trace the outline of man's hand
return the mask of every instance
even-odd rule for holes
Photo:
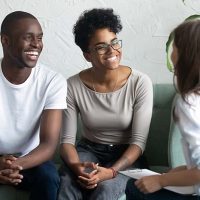
[[[20,170],[22,170],[22,167],[20,166],[15,164],[15,161],[18,159],[12,155],[5,155],[0,157],[0,183],[3,184],[18,185],[21,181],[23,177],[23,176],[19,174]]]
[[[3,170],[1,170],[0,173],[0,183],[2,184],[17,185],[20,183],[21,183],[21,182],[23,178],[23,176],[19,174],[19,170],[5,169]]]
[[[5,156],[1,156],[0,159],[0,170],[9,169],[18,170],[22,170],[22,167],[18,165],[16,165],[14,164],[17,159],[17,158],[12,155],[3,155]]]

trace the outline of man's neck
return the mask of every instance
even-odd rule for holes
[[[20,67],[13,65],[12,64],[8,62],[3,58],[1,64],[2,72],[6,79],[13,84],[17,84],[16,85],[24,83],[28,78],[30,76],[32,68],[31,70],[31,68],[23,67],[20,68]]]

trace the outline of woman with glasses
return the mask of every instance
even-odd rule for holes
[[[75,42],[81,49],[86,60],[91,63],[92,67],[82,71],[68,79],[68,96],[67,98],[68,108],[63,115],[63,123],[61,141],[61,154],[64,164],[61,169],[61,185],[58,200],[86,199],[97,200],[111,200],[118,199],[124,192],[128,178],[118,173],[119,170],[124,170],[130,167],[142,167],[142,162],[140,158],[144,150],[150,123],[152,111],[152,84],[148,76],[134,69],[120,64],[122,53],[122,41],[118,39],[117,34],[121,31],[122,27],[119,16],[115,15],[112,9],[92,9],[83,13],[74,26],[73,32],[75,37]],[[82,123],[82,137],[75,147],[78,117],[79,113]]]
[[[182,137],[181,139],[186,162],[186,166],[180,166],[171,170],[167,173],[160,175],[146,176],[136,181],[131,179],[126,190],[128,200],[199,200],[200,198],[200,20],[195,20],[193,21],[187,21],[179,25],[173,32],[174,37],[173,48],[171,58],[174,65],[174,74],[176,79],[176,83],[175,87],[177,88],[179,95],[177,98],[174,109],[174,120],[178,125]],[[184,195],[172,192],[163,188],[169,186],[193,186],[195,195],[192,194]]]

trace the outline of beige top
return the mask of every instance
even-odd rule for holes
[[[68,79],[68,90],[67,101],[68,109],[64,111],[63,118],[63,122],[61,138],[61,143],[67,143],[74,144],[76,138],[78,113],[80,113],[83,128],[82,131],[82,136],[93,142],[104,144],[135,144],[139,146],[143,152],[144,150],[149,129],[152,112],[153,96],[152,83],[148,76],[138,71],[134,70],[129,77],[125,85],[121,88],[113,92],[103,93],[96,92],[88,88],[81,80],[78,73]]]

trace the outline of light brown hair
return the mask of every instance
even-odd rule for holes
[[[175,74],[177,77],[177,83],[178,89],[180,93],[184,100],[185,100],[185,95],[186,95],[192,92],[199,94],[200,94],[200,79],[199,81],[200,75],[200,20],[195,20],[191,21],[187,21],[181,24],[173,31],[174,35],[174,43],[178,50],[178,58],[177,62],[175,66]]]

